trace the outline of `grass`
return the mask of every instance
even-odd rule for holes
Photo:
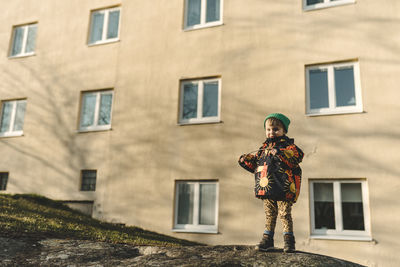
[[[6,194],[0,194],[0,236],[7,237],[50,238],[58,238],[79,239],[117,243],[122,243],[136,245],[163,246],[182,246],[201,245],[197,243],[171,237],[142,229],[138,227],[127,227],[99,221],[68,207],[61,202],[52,200],[42,196],[30,194],[18,194],[14,195]]]

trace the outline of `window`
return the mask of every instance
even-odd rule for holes
[[[117,41],[119,38],[120,11],[120,7],[113,8],[93,11],[91,13],[91,20],[90,29],[89,44],[97,44],[110,42]]]
[[[8,177],[8,173],[6,172],[0,172],[0,189],[1,191],[5,191],[7,187]]]
[[[346,4],[355,3],[355,0],[303,0],[303,9],[307,11],[308,10],[318,9],[323,8],[341,5]]]
[[[177,181],[175,189],[175,208],[174,231],[211,233],[217,233],[218,215],[218,182],[202,181]]]
[[[343,63],[316,65],[306,67],[306,81],[307,103],[307,115],[315,115],[334,114],[347,113],[362,112],[363,108],[362,107],[359,67],[358,62],[347,62]]]
[[[112,106],[113,90],[105,90],[103,91],[84,92],[82,95],[81,109],[80,116],[80,124],[79,131],[87,131],[106,130],[111,129],[111,116]]]
[[[216,79],[194,80],[181,82],[180,101],[180,116],[179,120],[180,124],[202,123],[219,122],[220,120],[220,93],[221,81],[217,77]]]
[[[20,136],[23,134],[23,130],[24,118],[26,106],[26,100],[13,100],[11,101],[2,101],[1,115],[0,120],[0,136]]]
[[[37,30],[37,23],[33,23],[35,24],[31,24],[20,26],[14,27],[12,37],[12,42],[10,52],[10,57],[16,57],[33,55],[34,54],[36,38]]]
[[[96,179],[97,171],[95,170],[82,170],[81,177],[81,191],[95,191],[96,189]]]
[[[222,25],[222,4],[223,0],[185,0],[185,24],[184,29],[194,29],[207,27],[211,26]]]
[[[371,240],[370,233],[369,213],[367,191],[367,185],[366,181],[360,180],[337,180],[333,181],[327,180],[316,180],[310,182],[310,197],[311,219],[311,233],[313,238],[339,239],[358,240]]]

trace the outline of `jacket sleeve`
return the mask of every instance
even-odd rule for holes
[[[293,169],[297,167],[301,162],[304,156],[304,154],[302,150],[294,144],[290,144],[284,148],[280,148],[277,155],[280,160],[284,163],[291,169]]]
[[[257,163],[256,156],[251,154],[245,154],[241,156],[240,157],[238,161],[239,165],[249,172],[254,173],[255,170],[257,166]],[[243,157],[243,162],[241,162],[241,160]]]

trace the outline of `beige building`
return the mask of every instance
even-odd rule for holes
[[[399,92],[400,75],[400,2],[396,0],[263,0],[149,0],[145,1],[131,0],[15,0],[4,1],[0,23],[0,99],[1,103],[0,132],[0,188],[2,193],[35,193],[83,207],[96,218],[107,221],[135,225],[169,235],[210,244],[256,244],[261,237],[264,221],[262,202],[254,198],[252,175],[237,165],[240,154],[258,149],[265,138],[262,122],[269,112],[282,112],[292,120],[288,134],[305,153],[301,194],[293,210],[297,249],[341,258],[370,266],[398,266],[399,224],[400,155]],[[275,245],[282,246],[281,227],[278,221]]]

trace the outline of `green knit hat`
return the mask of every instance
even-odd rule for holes
[[[288,129],[290,122],[289,118],[284,115],[280,113],[271,113],[265,118],[264,123],[264,128],[265,130],[265,125],[267,120],[270,118],[275,118],[281,121],[284,127],[286,132],[288,132]]]

